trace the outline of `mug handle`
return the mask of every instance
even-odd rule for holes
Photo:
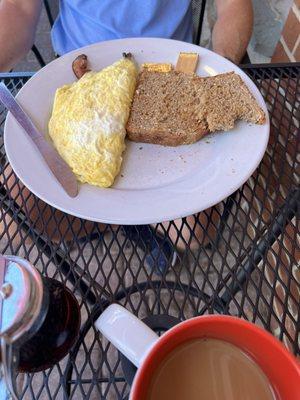
[[[133,363],[136,367],[140,366],[148,353],[159,338],[157,334],[125,308],[117,304],[112,304],[107,308],[95,322],[96,327],[111,343]]]

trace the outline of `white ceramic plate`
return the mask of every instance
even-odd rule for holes
[[[81,185],[78,197],[74,199],[69,198],[53,177],[35,147],[10,114],[8,114],[4,132],[5,148],[10,163],[16,174],[27,187],[40,198],[51,205],[67,213],[93,221],[122,224],[142,224],[159,222],[189,215],[207,208],[221,201],[240,187],[252,174],[263,157],[269,137],[269,120],[263,125],[252,125],[242,122],[238,123],[234,130],[209,136],[195,144],[173,148],[147,144],[127,142],[122,169],[112,188],[102,189],[85,184]],[[59,87],[75,80],[71,67],[72,62],[78,54],[84,53],[88,56],[92,69],[99,70],[118,60],[124,51],[132,53],[138,63],[149,62],[170,62],[175,64],[180,51],[197,52],[200,58],[197,73],[202,76],[212,75],[233,70],[240,74],[260,105],[267,114],[266,106],[256,86],[240,69],[227,60],[206,49],[191,44],[165,39],[136,38],[102,42],[70,53],[52,62],[35,74],[18,93],[17,99],[32,118],[37,127],[43,132],[47,132],[47,125],[51,112],[55,90]]]

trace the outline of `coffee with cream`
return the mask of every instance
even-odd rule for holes
[[[213,339],[197,339],[187,342],[179,346],[167,356],[154,373],[149,390],[147,400],[223,400],[227,399],[234,400],[276,400],[275,396],[270,383],[268,379],[260,367],[249,356],[236,346],[224,341]]]

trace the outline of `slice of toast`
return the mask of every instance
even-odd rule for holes
[[[194,75],[173,71],[166,73],[153,72],[144,70],[139,74],[138,81],[127,126],[128,138],[134,141],[174,146],[191,143],[195,142],[208,132],[205,121],[200,121],[193,112],[199,97],[195,83],[198,78]]]
[[[233,72],[229,72],[204,79],[201,84],[203,88],[202,96],[199,97],[199,102],[196,108],[197,116],[201,119],[205,119],[209,131],[214,132],[220,130],[229,130],[233,128],[236,120],[242,120],[257,124],[261,124],[265,123],[265,113],[259,106],[248,88],[239,75]]]
[[[266,117],[247,87],[239,76],[232,72],[206,78],[199,77],[193,74],[187,74],[176,71],[171,71],[166,73],[143,70],[139,75],[137,85],[127,126],[127,131],[129,139],[134,141],[173,146],[194,143],[208,133],[220,130],[227,130],[233,128],[235,120],[241,119],[254,123],[263,124]]]

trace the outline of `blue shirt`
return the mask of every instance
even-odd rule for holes
[[[60,0],[60,13],[54,24],[52,31],[52,39],[54,50],[60,55],[80,47],[97,42],[107,40],[130,37],[154,37],[171,38],[191,42],[193,29],[191,0]]]

